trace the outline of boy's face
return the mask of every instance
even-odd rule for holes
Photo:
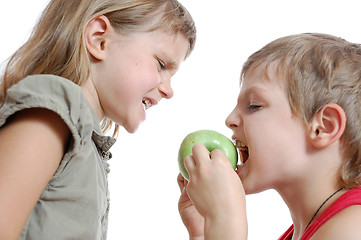
[[[268,75],[270,79],[266,79],[260,70],[264,67],[262,65],[257,68],[248,70],[241,87],[237,105],[226,120],[227,126],[233,130],[233,137],[236,141],[237,146],[244,165],[237,170],[237,173],[241,179],[245,187],[246,193],[254,193],[272,188],[275,189],[285,186],[296,177],[304,168],[302,160],[306,153],[306,142],[305,131],[302,123],[293,114],[290,107],[286,91],[282,85],[283,80],[277,79],[275,72],[275,66],[271,65],[268,71]]]

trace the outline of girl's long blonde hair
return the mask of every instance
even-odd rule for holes
[[[189,41],[189,48],[187,56],[193,51],[196,38],[196,30],[194,22],[191,16],[185,8],[176,0],[51,0],[40,17],[28,41],[15,52],[9,60],[1,77],[0,100],[0,106],[5,98],[7,89],[29,75],[42,74],[51,74],[67,78],[81,87],[90,76],[90,59],[85,45],[84,36],[85,29],[89,21],[98,16],[105,15],[109,20],[113,27],[123,34],[129,34],[135,31],[144,31],[144,27],[149,25],[150,22],[156,22],[145,31],[152,31],[158,29],[162,29],[175,33],[181,33],[185,35]],[[112,122],[108,119],[104,119],[102,123],[102,127],[105,132],[112,126]],[[119,130],[116,124],[114,135]]]

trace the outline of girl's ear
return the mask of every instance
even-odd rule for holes
[[[85,35],[84,33],[86,47],[88,51],[92,57],[98,60],[103,60],[105,55],[105,51],[106,45],[108,42],[109,33],[111,29],[111,26],[109,21],[107,17],[103,15],[102,15],[92,19],[87,25],[85,31]]]
[[[316,115],[312,121],[310,130],[310,137],[312,145],[317,148],[321,148],[326,147],[330,145],[341,138],[341,137],[344,132],[346,124],[346,115],[344,111],[338,104],[331,103],[324,106]]]

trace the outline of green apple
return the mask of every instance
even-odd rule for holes
[[[225,136],[215,131],[211,130],[198,130],[187,135],[184,139],[180,146],[178,157],[178,162],[180,171],[182,175],[185,179],[189,180],[189,175],[184,165],[184,158],[189,155],[192,155],[192,149],[194,145],[198,143],[204,145],[210,152],[216,149],[220,149],[225,153],[233,168],[236,169],[238,159],[238,155],[237,150],[235,146],[231,140]]]

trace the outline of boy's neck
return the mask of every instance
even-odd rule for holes
[[[319,181],[321,182],[310,184],[303,184],[304,186],[295,187],[291,189],[278,191],[290,210],[290,212],[294,227],[294,239],[299,239],[302,235],[313,216],[316,215],[313,220],[315,219],[326,209],[340,196],[347,190],[343,189],[337,192],[340,187],[333,184],[326,185],[327,181]],[[318,208],[324,203],[321,209]],[[320,211],[315,215],[315,214],[318,209]],[[335,194],[330,198],[329,198],[334,192]]]

